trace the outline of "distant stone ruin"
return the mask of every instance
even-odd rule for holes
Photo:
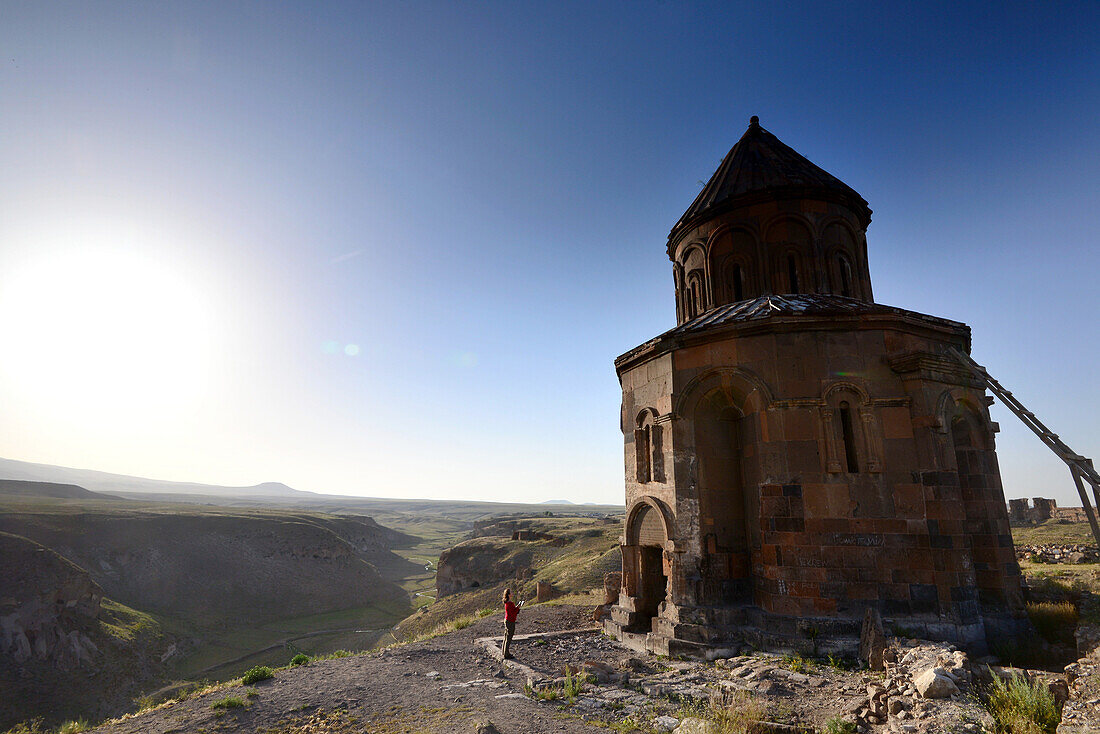
[[[1087,522],[1087,517],[1083,507],[1058,507],[1055,499],[1036,497],[1031,499],[1031,506],[1026,498],[1012,499],[1008,501],[1008,512],[1011,525],[1030,525],[1052,520],[1059,522]]]

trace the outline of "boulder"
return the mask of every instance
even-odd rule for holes
[[[670,732],[677,728],[680,720],[670,716],[658,716],[653,721],[654,726],[660,731],[665,731]]]
[[[947,698],[960,692],[955,684],[942,668],[931,668],[914,677],[913,681],[917,690],[924,699],[938,699]]]
[[[604,575],[603,583],[604,593],[604,605],[612,605],[617,603],[622,583],[622,576],[621,572],[609,572]]]

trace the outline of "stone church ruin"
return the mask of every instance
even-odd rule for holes
[[[622,589],[605,622],[605,630],[635,647],[658,653],[713,657],[743,644],[775,649],[852,650],[868,608],[921,636],[981,649],[992,637],[1015,637],[1029,628],[999,472],[985,380],[956,355],[970,353],[970,328],[963,323],[879,304],[873,298],[865,235],[872,212],[858,193],[780,141],[755,119],[669,234],[667,247],[675,286],[677,326],[620,356],[615,363],[623,393],[627,513],[623,541]]]

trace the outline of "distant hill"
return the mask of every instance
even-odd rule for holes
[[[95,499],[118,500],[121,498],[89,491],[83,487],[72,484],[62,484],[50,482],[22,480],[0,479],[0,495],[54,498],[61,499]]]
[[[80,469],[33,463],[0,458],[0,478],[7,479],[75,485],[96,492],[118,492],[152,494],[200,495],[220,497],[253,497],[308,498],[315,494],[293,489],[281,483],[269,482],[252,486],[236,487],[158,480]]]
[[[558,499],[554,500],[547,500],[542,504],[555,505],[571,505],[576,504],[571,501],[562,499]],[[594,504],[593,502],[588,504]]]

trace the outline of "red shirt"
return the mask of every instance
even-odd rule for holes
[[[518,608],[511,600],[504,603],[505,615],[505,621],[512,622],[516,621],[518,613]]]

